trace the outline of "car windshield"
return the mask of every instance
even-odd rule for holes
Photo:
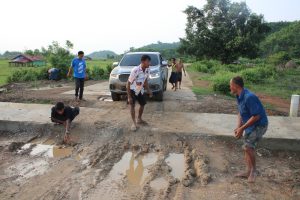
[[[140,65],[141,61],[141,59],[142,55],[145,55],[143,54],[126,54],[123,58],[120,63],[120,66],[136,66]],[[149,65],[153,66],[157,66],[159,63],[158,56],[155,54],[147,54],[149,55],[151,59],[151,64]]]

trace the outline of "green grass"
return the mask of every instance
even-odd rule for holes
[[[209,95],[214,94],[214,91],[210,88],[198,87],[194,86],[193,88],[192,86],[192,91],[197,95]]]
[[[90,69],[94,67],[99,67],[105,69],[106,69],[107,64],[108,65],[113,65],[111,64],[115,61],[113,60],[108,60],[104,59],[106,60],[93,60],[87,61],[87,68]]]
[[[15,70],[21,69],[24,68],[35,68],[33,67],[10,67],[9,64],[9,60],[1,60],[0,58],[0,86],[1,86],[7,83],[7,77]]]
[[[291,69],[283,72],[283,74],[274,79],[267,80],[267,81],[261,84],[248,84],[247,87],[253,91],[263,93],[272,96],[276,96],[281,97],[285,99],[290,99],[291,95],[294,94],[300,94],[300,69]]]
[[[1,60],[0,58],[0,86],[1,86],[7,83],[7,77],[15,70],[21,69],[24,68],[36,68],[34,67],[10,67],[9,64],[9,60]],[[113,65],[111,64],[115,61],[113,60],[90,60],[92,61],[87,61],[87,65],[88,69],[90,69],[94,67],[99,67],[105,69],[107,65]],[[48,63],[47,67],[51,68],[50,64]]]
[[[249,80],[245,82],[245,86],[254,92],[258,93],[267,94],[265,95],[280,97],[285,99],[289,99],[292,94],[300,94],[300,68],[296,69],[291,69],[278,72],[274,71],[269,75],[259,73],[259,68],[263,69],[264,66],[262,64],[264,60],[262,60],[258,63],[255,63],[255,68],[257,69],[251,68],[245,68],[249,71],[254,70],[252,71],[256,73],[248,74],[248,77],[243,77],[251,80],[255,78],[255,81],[249,81]],[[192,64],[187,70],[192,73],[198,72],[199,74],[198,79],[209,81],[216,84],[216,79],[220,79],[224,78],[226,74],[235,65],[229,66],[225,65],[221,68],[218,66],[216,66],[216,73],[202,73],[204,72],[199,73],[199,70],[203,70],[199,66],[200,61],[195,64]],[[241,69],[237,68],[232,76],[236,75],[240,75],[246,70],[242,68]],[[269,64],[265,66],[266,68],[266,73],[275,68],[275,67]],[[204,89],[196,91],[195,89],[195,93],[204,93],[207,91],[201,91]],[[223,85],[228,83],[229,85],[229,81],[225,81]],[[263,78],[262,79],[261,75],[268,76]]]

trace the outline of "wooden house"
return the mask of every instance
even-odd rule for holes
[[[26,66],[30,67],[37,66],[44,66],[46,65],[46,61],[44,60],[42,56],[34,56],[22,54],[20,54],[9,61],[9,66]]]

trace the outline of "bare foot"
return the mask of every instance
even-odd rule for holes
[[[254,183],[257,175],[256,172],[252,172],[252,174],[251,172],[248,178],[248,182],[250,183]]]
[[[238,173],[234,176],[236,177],[241,178],[248,178],[250,174],[250,172],[240,172],[242,173]]]
[[[135,132],[136,130],[137,132],[137,127],[134,123],[131,127],[131,131]]]

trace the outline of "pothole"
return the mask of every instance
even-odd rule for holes
[[[168,165],[172,168],[171,175],[175,178],[179,179],[179,180],[184,177],[184,173],[185,167],[184,162],[185,164],[184,158],[184,154],[172,153],[170,153],[166,160],[165,160]]]
[[[20,153],[21,153],[32,148],[29,154],[29,155],[34,156],[41,156],[53,158],[61,158],[66,157],[72,154],[73,148],[71,147],[65,147],[65,148],[58,146],[55,145],[41,144],[27,143],[20,148],[22,149],[17,152]]]
[[[132,152],[126,152],[120,161],[114,165],[110,173],[109,172],[109,177],[115,180],[118,179],[122,178],[125,174],[129,183],[135,186],[138,186],[142,184],[147,176],[148,176],[148,172],[147,167],[148,167],[156,162],[158,158],[158,154],[154,153],[150,153],[142,155],[135,157],[135,154]]]

